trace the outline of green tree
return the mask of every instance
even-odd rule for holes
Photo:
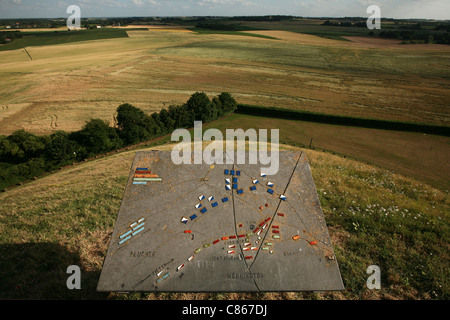
[[[224,114],[228,114],[235,111],[237,107],[237,104],[235,100],[229,93],[225,92],[222,92],[218,97],[221,102],[223,111],[224,111]]]
[[[224,115],[225,113],[223,109],[222,103],[218,97],[214,97],[211,102],[212,108],[212,115],[213,119],[217,119],[219,117]]]
[[[103,120],[99,119],[92,119],[88,122],[87,122],[79,133],[80,140],[82,145],[86,147],[87,152],[91,154],[97,154],[105,152],[121,147],[123,143],[119,136],[114,128],[108,126],[107,122]]]
[[[187,102],[186,105],[188,111],[193,113],[194,116],[194,120],[200,120],[203,122],[207,122],[212,120],[212,115],[213,113],[211,107],[211,102],[207,95],[203,92],[195,92],[190,98]]]
[[[159,114],[160,121],[163,123],[167,131],[169,132],[173,130],[175,126],[175,119],[174,119],[170,116],[174,116],[173,112],[169,113],[168,110],[164,109],[162,109]]]
[[[174,119],[175,123],[174,124],[174,128],[188,128],[193,126],[194,118],[193,113],[189,112],[186,105],[181,105],[177,106],[170,106],[168,110],[170,118]]]
[[[62,163],[67,163],[72,161],[78,159],[78,147],[77,143],[69,138],[69,134],[65,131],[59,130],[50,135],[50,142],[47,144],[45,152],[47,160],[52,163],[59,165]]]
[[[146,115],[142,121],[142,127],[148,132],[150,136],[156,136],[162,133],[161,126],[160,128],[159,124],[152,116]]]
[[[48,139],[44,136],[37,136],[22,129],[14,132],[5,139],[9,142],[4,141],[2,144],[3,150],[0,151],[0,154],[2,154],[11,161],[15,163],[25,162],[32,158],[40,156],[44,150]]]
[[[119,106],[116,111],[117,113],[117,124],[120,130],[128,126],[135,125],[140,125],[145,116],[145,113],[140,109],[130,104],[126,103]]]
[[[127,103],[120,105],[117,109],[117,123],[119,130],[119,134],[124,143],[128,145],[137,143],[146,140],[151,134],[146,129],[144,124],[144,120],[146,116],[142,110]]]

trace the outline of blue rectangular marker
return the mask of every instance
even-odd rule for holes
[[[206,210],[208,209],[204,208],[201,210],[200,211],[202,214],[208,211]]]
[[[239,176],[240,176],[241,171],[240,173],[240,171],[236,171],[236,175]]]
[[[222,199],[222,202],[227,202],[229,200],[228,197],[226,197]]]
[[[215,202],[212,204],[212,207],[216,207],[218,204],[219,203]]]
[[[256,190],[256,186],[254,186],[250,187],[251,192],[252,191],[255,191]]]
[[[238,188],[238,184],[233,184],[232,187],[233,189],[237,189]]]
[[[146,223],[144,222],[140,224],[133,228],[133,232],[134,231],[138,229],[144,225]]]
[[[147,185],[147,182],[145,181],[133,181],[133,185]]]
[[[233,183],[238,183],[238,178],[234,177],[233,179]]]
[[[273,194],[274,192],[272,189],[268,189],[267,191],[268,193]]]
[[[136,168],[136,171],[149,171],[149,168],[145,168],[140,167]]]
[[[123,243],[131,238],[131,235],[125,238],[119,242],[119,245]]]
[[[242,194],[243,193],[243,189],[239,189],[237,192],[238,194]]]
[[[143,227],[138,230],[132,233],[133,236],[140,232],[144,230],[144,227]]]
[[[227,169],[225,169],[224,172],[224,174],[228,175],[229,174],[229,170]]]
[[[198,216],[195,214],[191,216],[190,215],[190,219],[193,220]]]
[[[230,174],[233,175],[235,175],[235,170],[230,170]]]
[[[121,239],[125,237],[131,233],[133,231],[131,230],[130,230],[125,233],[119,236],[120,240]]]

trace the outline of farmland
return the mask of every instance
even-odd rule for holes
[[[21,128],[39,135],[48,135],[60,130],[74,132],[81,129],[89,120],[99,118],[115,126],[118,105],[129,103],[148,114],[185,103],[194,92],[205,92],[209,98],[228,91],[238,103],[348,117],[396,121],[444,127],[450,127],[450,46],[436,44],[400,44],[400,40],[367,37],[367,32],[355,27],[320,26],[323,20],[302,20],[296,21],[239,21],[242,30],[222,32],[195,28],[195,23],[184,21],[170,25],[141,25],[74,32],[26,31],[30,35],[0,46],[0,135],[8,135]],[[303,149],[307,154],[347,291],[332,293],[191,294],[102,295],[94,291],[135,150],[118,151],[102,158],[75,164],[0,193],[0,268],[7,277],[0,279],[6,288],[0,294],[4,298],[235,299],[448,299],[448,244],[449,136],[419,132],[407,132],[264,117],[235,113],[207,124],[203,128],[279,129],[282,149]],[[82,266],[85,288],[71,293],[59,284],[66,279],[65,267],[74,263]],[[383,268],[382,291],[367,291],[365,267],[375,263]],[[170,135],[146,143],[140,148],[170,149]],[[98,175],[109,172],[99,183]]]
[[[154,28],[146,30],[127,31],[128,37],[77,42],[56,45],[26,46],[32,58],[31,62],[24,49],[0,51],[0,107],[0,134],[8,134],[21,127],[36,133],[49,133],[55,129],[55,118],[58,130],[77,131],[88,119],[98,117],[111,122],[117,105],[126,101],[150,113],[172,104],[183,103],[194,91],[203,91],[211,96],[227,90],[241,103],[314,111],[332,114],[448,125],[449,77],[449,47],[441,45],[413,45],[414,51],[407,45],[394,45],[391,38],[375,47],[357,39],[353,42],[341,41],[285,31],[266,30],[250,32],[278,38],[271,39],[221,34],[205,34],[181,31],[169,32]]]
[[[114,29],[111,28],[107,29],[71,31],[64,30],[50,31],[39,31],[35,32],[31,31],[26,32],[23,37],[0,47],[0,51],[7,50],[14,50],[23,48],[29,46],[40,46],[60,44],[83,41],[127,37],[126,31],[121,29]]]

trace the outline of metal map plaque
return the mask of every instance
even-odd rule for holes
[[[315,187],[305,153],[299,152],[279,151],[279,173],[271,176],[261,173],[261,165],[226,163],[227,153],[223,154],[224,164],[187,164],[175,165],[171,160],[171,151],[147,151],[136,153],[128,182],[105,259],[97,291],[194,292],[314,291],[344,290],[343,284]]]

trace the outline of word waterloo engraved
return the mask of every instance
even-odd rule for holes
[[[270,176],[261,172],[259,165],[251,164],[212,164],[173,164],[170,151],[136,152],[136,154],[98,284],[97,291],[198,292],[308,291],[343,290],[343,284],[305,153],[285,151],[279,152],[280,166],[277,174]]]

